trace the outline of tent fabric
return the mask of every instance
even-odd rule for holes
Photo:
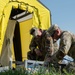
[[[36,26],[36,27],[40,28],[45,29],[49,28],[51,25],[51,24],[50,20],[51,22],[50,18],[50,14],[51,14],[49,10],[42,5],[42,4],[37,1],[39,0],[32,0],[34,1],[30,0],[0,0],[0,54],[1,52],[3,43],[5,35],[5,34],[7,27],[8,23],[12,8],[18,8],[29,12],[33,15],[32,20],[32,27]]]
[[[12,1],[8,0],[0,0],[0,33],[1,43],[0,44],[1,46],[4,38],[5,32],[7,25],[9,17],[11,12],[12,6],[16,8],[18,8],[18,6],[22,4],[22,6],[20,6],[21,9],[26,10],[26,6],[27,7],[29,12],[33,13],[33,25],[31,26],[35,26],[43,29],[48,29],[46,28],[50,27],[50,11],[43,6],[36,0],[33,1],[35,2],[33,2],[30,0],[17,0],[17,3],[16,0],[10,0]]]
[[[16,23],[18,21],[14,20],[9,20],[8,24],[5,35],[4,40],[4,41],[1,53],[1,60],[0,58],[1,61],[0,62],[2,66],[8,66],[9,65],[9,61],[12,60],[12,48],[11,50],[13,42],[13,38],[14,34],[13,34],[15,29]]]

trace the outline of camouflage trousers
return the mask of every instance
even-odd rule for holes
[[[27,54],[27,59],[32,60],[44,61],[45,56],[39,56],[35,54],[37,53],[33,52],[33,54],[30,50]]]

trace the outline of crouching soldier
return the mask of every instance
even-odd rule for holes
[[[73,58],[74,60],[74,61],[69,63],[69,68],[67,69],[71,69],[70,68],[74,70],[75,72],[75,35],[72,33],[68,31],[63,31],[57,26],[59,25],[53,25],[49,28],[48,32],[52,35],[51,36],[53,39],[53,41],[58,41],[56,40],[60,39],[59,43],[59,47],[58,51],[54,54],[51,56],[53,57],[51,57],[49,62],[52,63],[50,62],[54,63],[52,62],[58,62],[63,59],[64,56],[67,55]],[[71,66],[70,67],[70,65],[71,65]]]
[[[45,59],[45,57],[46,59],[49,54],[50,56],[54,53],[53,49],[54,51],[53,46],[54,46],[52,37],[50,35],[47,31],[48,30],[37,29],[39,28],[34,27],[32,29],[31,27],[30,34],[33,35],[32,39],[29,46],[30,51],[28,52],[27,57],[29,60],[33,60],[44,61]],[[57,47],[57,44],[54,45]]]

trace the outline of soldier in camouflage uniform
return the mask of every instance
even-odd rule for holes
[[[50,63],[53,62],[59,62],[57,61],[62,60],[65,55],[68,55],[74,59],[74,61],[75,61],[75,35],[72,33],[68,31],[63,31],[57,26],[59,25],[52,25],[48,30],[48,31],[52,37],[53,39],[53,41],[58,41],[56,40],[60,39],[59,44],[59,48],[57,52],[51,57],[50,62]],[[69,62],[71,63],[68,63],[74,66],[73,67],[74,68],[75,68],[74,65],[75,67],[75,62]],[[72,66],[70,67],[72,68]]]
[[[32,29],[31,27],[30,34],[33,35],[31,42],[29,46],[30,51],[29,51],[27,55],[28,59],[33,60],[45,61],[44,60],[46,55],[46,59],[47,57],[47,55],[52,55],[54,53],[53,48],[54,45],[56,48],[58,47],[56,43],[53,45],[53,39],[52,38],[46,30],[39,29],[35,27],[33,27]]]

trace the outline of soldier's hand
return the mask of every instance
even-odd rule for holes
[[[39,49],[36,49],[35,52],[38,56],[42,56],[42,54]]]

